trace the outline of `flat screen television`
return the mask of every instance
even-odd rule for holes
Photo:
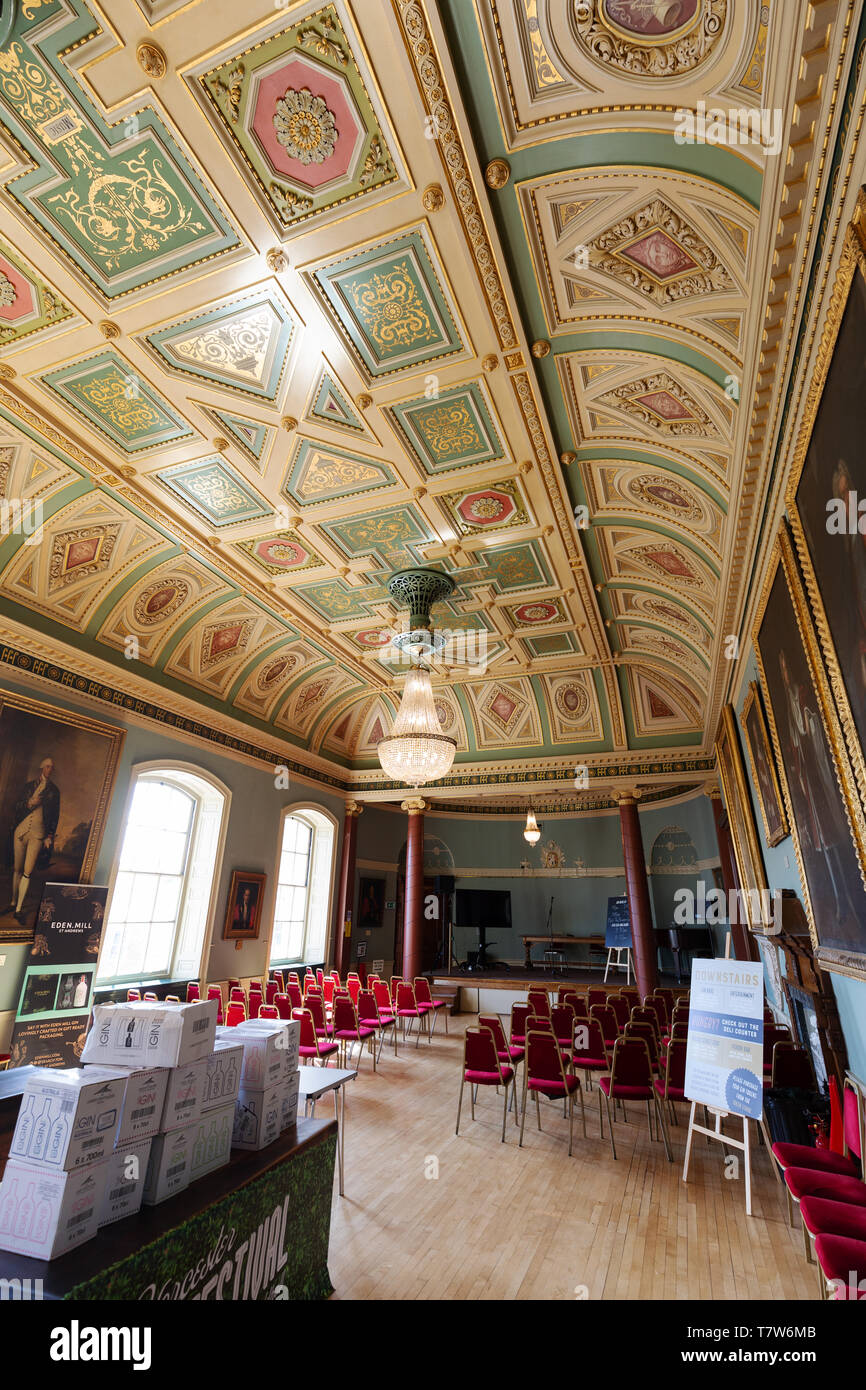
[[[456,927],[482,931],[496,929],[510,929],[512,924],[511,913],[511,896],[509,891],[458,889],[456,893]]]

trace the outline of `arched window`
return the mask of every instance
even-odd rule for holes
[[[98,982],[116,984],[144,979],[180,978],[199,975],[212,898],[217,880],[229,794],[219,783],[183,766],[148,767],[137,772],[131,793],[97,975]]]
[[[326,955],[335,843],[335,824],[331,818],[313,807],[288,808],[284,816],[280,852],[277,870],[277,885],[270,955],[271,964],[304,960],[309,961],[324,960]]]

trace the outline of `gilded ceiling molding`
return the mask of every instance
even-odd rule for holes
[[[518,348],[518,339],[496,267],[494,254],[487,235],[482,214],[446,90],[423,5],[417,0],[393,0],[395,12],[402,27],[402,34],[415,69],[416,79],[427,111],[432,118],[433,126],[468,241],[472,251],[476,270],[498,333],[501,347],[505,350]]]

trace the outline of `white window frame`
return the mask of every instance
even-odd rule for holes
[[[172,773],[183,773],[207,783],[223,796],[223,806],[216,850],[211,891],[207,906],[201,951],[196,974],[190,978],[202,979],[211,948],[218,904],[218,895],[231,808],[232,793],[230,788],[210,771],[194,763],[170,759],[156,759],[133,764],[109,884],[105,921],[109,920],[123,845],[125,841],[134,794],[139,780],[145,775],[150,779],[159,774],[165,774],[165,781],[190,795],[196,795],[180,781],[173,783]],[[199,825],[200,807],[197,803],[194,813],[193,826],[189,844],[172,950],[172,970],[177,950],[177,935],[180,929],[187,897],[189,869]],[[111,988],[110,982],[100,981],[99,988]],[[99,980],[99,960],[95,976]],[[116,986],[123,987],[125,979]]]
[[[276,848],[270,929],[268,935],[268,967],[281,964],[271,958],[276,917],[276,909],[279,885],[279,874],[286,819],[291,816],[300,816],[313,812],[330,822],[333,828],[333,839],[330,866],[328,876],[328,896],[326,912],[326,928],[323,958],[326,962],[330,959],[333,933],[332,915],[334,908],[335,870],[340,824],[336,817],[324,807],[310,800],[296,802],[283,808],[280,818],[278,839]],[[304,948],[305,952],[309,925],[310,891],[311,885],[308,881],[304,923]],[[310,855],[310,865],[311,873],[315,852],[315,838],[320,829],[313,821]]]

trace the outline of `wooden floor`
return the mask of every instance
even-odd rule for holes
[[[543,1134],[538,1132],[533,1109],[528,1112],[523,1150],[511,1116],[501,1144],[501,1094],[479,1091],[475,1123],[470,1120],[467,1087],[459,1137],[454,1135],[464,1029],[473,1020],[466,1015],[450,1018],[448,1039],[440,1017],[432,1044],[400,1046],[398,1058],[386,1046],[375,1078],[365,1053],[359,1077],[347,1087],[345,1197],[335,1195],[329,1262],[336,1299],[560,1300],[815,1299],[818,1292],[816,1269],[805,1262],[801,1231],[787,1226],[783,1191],[772,1176],[766,1151],[759,1149],[753,1169],[753,1219],[745,1216],[742,1181],[725,1180],[721,1146],[695,1140],[689,1184],[681,1182],[686,1110],[681,1107],[679,1128],[671,1126],[673,1163],[667,1163],[662,1144],[649,1141],[645,1112],[631,1104],[628,1124],[616,1124],[617,1162],[599,1133],[596,1089],[586,1095],[587,1140],[576,1115],[574,1156],[567,1157],[567,1126],[560,1107],[542,1103]]]

